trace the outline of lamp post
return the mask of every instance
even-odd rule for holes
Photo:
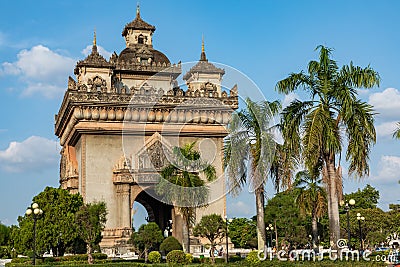
[[[165,237],[169,237],[173,230],[172,229],[173,222],[171,218],[170,220],[167,221],[167,225],[165,231],[164,230],[164,235]]]
[[[36,262],[36,223],[38,216],[42,214],[44,212],[38,207],[40,206],[36,203],[33,203],[30,208],[27,209],[25,213],[28,216],[33,215],[34,226],[33,233],[34,231],[33,244],[33,265],[37,264],[36,263],[35,260]]]
[[[229,263],[229,256],[228,241],[228,222],[231,223],[232,221],[232,219],[230,219],[228,220],[227,216],[225,216],[226,230],[226,257],[225,262],[228,263]]]
[[[272,247],[272,233],[274,229],[273,225],[271,224],[270,224],[266,227],[266,231],[270,233],[270,242],[266,244],[270,245],[271,249]]]
[[[347,223],[348,241],[348,248],[351,249],[350,239],[351,237],[350,224],[350,220],[349,213],[351,206],[354,206],[355,204],[355,200],[353,199],[351,199],[347,202],[341,201],[341,206],[345,205],[344,206],[344,210],[346,211],[347,219]]]
[[[358,213],[357,212],[357,217],[359,228],[359,232],[360,244],[360,248],[362,252],[363,250],[362,234],[361,220],[362,221],[366,220],[364,219],[366,218],[360,215],[362,214]]]

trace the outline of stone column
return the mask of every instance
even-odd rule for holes
[[[122,187],[120,201],[121,199],[121,210],[122,214],[121,219],[121,226],[124,228],[131,228],[131,215],[130,196],[130,185],[128,184],[122,184],[121,187]]]

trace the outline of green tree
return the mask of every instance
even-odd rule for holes
[[[162,169],[161,173],[162,179],[156,187],[156,193],[162,197],[163,201],[174,204],[182,215],[186,229],[186,252],[190,253],[190,227],[195,223],[196,217],[196,208],[208,206],[209,190],[201,176],[201,175],[209,182],[216,179],[216,171],[214,167],[208,163],[203,161],[199,152],[194,149],[196,142],[192,142],[181,147],[173,147],[173,162],[169,165]]]
[[[234,245],[235,247],[242,248],[257,248],[257,240],[256,221],[246,218],[233,218],[228,227],[229,231],[229,237]]]
[[[299,89],[303,89],[311,95],[311,100],[303,101],[295,100],[283,110],[281,124],[283,137],[290,153],[305,159],[305,164],[310,173],[322,170],[323,178],[327,188],[328,212],[330,227],[331,243],[335,246],[337,241],[340,237],[340,229],[338,203],[341,186],[341,180],[340,155],[343,149],[344,134],[348,141],[347,145],[346,158],[349,162],[349,175],[354,175],[358,177],[362,177],[369,174],[369,154],[371,146],[376,140],[376,134],[374,126],[374,114],[372,106],[358,99],[356,88],[371,88],[379,85],[380,78],[378,73],[369,67],[363,68],[356,66],[351,63],[339,69],[336,62],[330,57],[332,50],[323,46],[318,46],[319,54],[319,61],[309,61],[307,73],[293,73],[277,83],[276,88],[278,92],[288,94]]]
[[[5,225],[1,223],[0,224],[0,246],[3,246],[8,245],[9,239],[10,239],[11,229]]]
[[[163,241],[160,246],[160,251],[164,252],[165,255],[167,255],[170,251],[175,250],[182,250],[182,246],[178,240],[174,237],[172,236],[170,236],[163,240]]]
[[[78,236],[76,230],[76,226],[74,218],[76,213],[83,204],[83,200],[80,194],[71,194],[66,190],[59,188],[46,187],[43,191],[33,198],[33,202],[38,203],[43,212],[37,224],[38,233],[37,244],[41,247],[45,247],[49,246],[54,256],[63,256],[64,253],[67,246],[71,245]]]
[[[375,188],[368,184],[362,190],[358,189],[357,192],[353,192],[348,194],[345,194],[344,198],[347,199],[354,199],[356,204],[357,209],[358,208],[367,209],[372,209],[377,207],[378,201],[380,197],[379,191],[375,189]]]
[[[273,198],[269,199],[265,208],[265,220],[268,224],[272,224],[278,236],[279,241],[275,241],[278,245],[283,244],[290,245],[294,247],[298,246],[303,247],[309,242],[307,221],[300,216],[300,208],[295,202],[295,192],[292,190],[288,190],[276,194]],[[276,239],[275,233],[272,233],[272,239]],[[324,227],[320,227],[321,231]],[[322,238],[322,233],[319,234]]]
[[[254,191],[256,200],[258,249],[263,249],[266,243],[264,213],[264,206],[265,192],[264,187],[268,176],[271,169],[278,170],[279,168],[273,166],[275,159],[275,152],[276,143],[273,136],[273,125],[271,125],[274,116],[277,115],[281,107],[278,101],[271,102],[265,101],[257,103],[246,98],[246,108],[233,115],[228,127],[229,134],[225,141],[224,154],[224,162],[232,195],[237,195],[245,184],[249,183]],[[247,165],[250,164],[250,171],[247,173]],[[278,172],[270,172],[274,175]]]
[[[386,241],[386,237],[393,233],[393,225],[395,217],[391,218],[390,214],[381,210],[382,209],[376,208],[363,209],[361,208],[354,208],[349,211],[350,226],[351,240],[351,246],[355,247],[359,247],[360,230],[357,218],[357,213],[359,213],[366,219],[361,222],[362,233],[362,237],[363,246],[372,248],[375,246],[379,246],[379,244]],[[342,234],[347,236],[347,215],[344,211],[341,215],[341,222]]]
[[[296,176],[294,184],[295,188],[295,201],[298,205],[300,209],[300,214],[304,216],[306,215],[310,215],[312,220],[312,243],[314,250],[317,246],[318,242],[318,219],[324,215],[327,206],[326,199],[326,194],[324,189],[320,186],[321,180],[314,176],[311,176],[308,171],[301,171],[296,174]]]
[[[145,263],[146,261],[147,263],[149,250],[154,249],[158,249],[158,245],[163,241],[163,235],[161,230],[157,224],[153,222],[149,222],[148,224],[144,224],[140,226],[138,232],[136,232],[132,233],[132,239],[131,237],[132,242],[135,246],[136,247],[144,251],[145,257]]]
[[[101,234],[104,229],[106,222],[107,211],[105,202],[97,202],[93,203],[88,203],[83,205],[76,214],[76,220],[78,228],[78,233],[87,245],[88,263],[93,265],[93,257],[92,255],[93,247],[99,244],[102,238]]]
[[[211,214],[202,217],[199,223],[195,226],[193,230],[194,236],[199,236],[205,238],[207,238],[210,243],[211,247],[210,253],[212,262],[213,263],[215,262],[214,255],[215,247],[219,238],[220,242],[224,236],[225,238],[226,232],[226,223],[220,215],[215,214]]]
[[[58,188],[46,187],[43,191],[33,198],[32,202],[38,203],[43,212],[37,220],[37,229],[36,248],[38,253],[41,254],[51,249],[54,256],[62,256],[67,248],[78,238],[75,221],[75,214],[83,204],[82,196],[78,194],[71,194],[66,190]],[[18,217],[19,227],[12,230],[12,236],[14,248],[21,253],[25,253],[33,247],[33,217],[24,215]]]

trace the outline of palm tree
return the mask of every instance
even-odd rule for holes
[[[281,107],[278,101],[271,102],[265,101],[258,104],[246,98],[246,108],[233,115],[228,128],[229,134],[225,141],[224,154],[224,162],[228,179],[228,184],[232,194],[237,195],[241,190],[244,185],[248,182],[255,194],[256,202],[257,223],[258,245],[259,249],[264,249],[266,241],[265,230],[264,207],[264,186],[270,170],[274,166],[276,173],[279,173],[280,168],[275,165],[279,165],[274,159],[276,144],[274,140],[273,133],[274,126],[271,123],[275,115],[277,115]],[[250,167],[250,172],[246,171],[248,163]]]
[[[186,238],[187,242],[185,248],[187,253],[190,253],[190,227],[195,223],[196,217],[196,207],[205,207],[208,203],[209,190],[201,176],[202,175],[208,182],[214,180],[216,177],[216,169],[211,165],[202,161],[200,153],[194,149],[196,143],[192,142],[181,147],[173,147],[173,162],[161,170],[161,174],[162,178],[156,188],[156,193],[162,197],[162,199],[168,203],[172,203],[177,207],[183,218],[186,229]]]
[[[327,206],[326,199],[326,193],[323,187],[319,186],[322,180],[315,176],[311,176],[309,172],[305,170],[306,171],[301,171],[296,174],[294,184],[296,195],[295,201],[298,205],[300,209],[300,213],[304,216],[307,215],[311,215],[312,221],[312,241],[314,250],[317,246],[318,242],[318,226],[317,222],[324,214]]]
[[[369,67],[363,68],[356,66],[351,63],[339,69],[335,61],[330,58],[332,50],[323,46],[318,46],[316,50],[319,50],[319,61],[309,61],[307,73],[293,73],[277,83],[276,88],[278,92],[287,94],[299,89],[303,89],[311,95],[311,100],[302,102],[296,99],[282,111],[282,133],[290,153],[305,159],[305,166],[313,176],[322,171],[323,178],[326,183],[328,199],[328,209],[331,245],[335,246],[340,234],[338,203],[340,196],[341,178],[340,157],[345,137],[347,142],[346,160],[349,161],[349,174],[358,177],[362,177],[369,174],[369,154],[371,146],[376,140],[376,134],[374,126],[374,114],[372,106],[358,99],[356,88],[371,88],[379,85],[380,78],[378,73]]]

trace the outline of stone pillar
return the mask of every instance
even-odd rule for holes
[[[130,185],[128,184],[123,184],[122,187],[121,198],[120,196],[121,204],[121,208],[122,214],[121,219],[122,217],[121,226],[124,228],[131,228],[131,215],[130,196]]]

